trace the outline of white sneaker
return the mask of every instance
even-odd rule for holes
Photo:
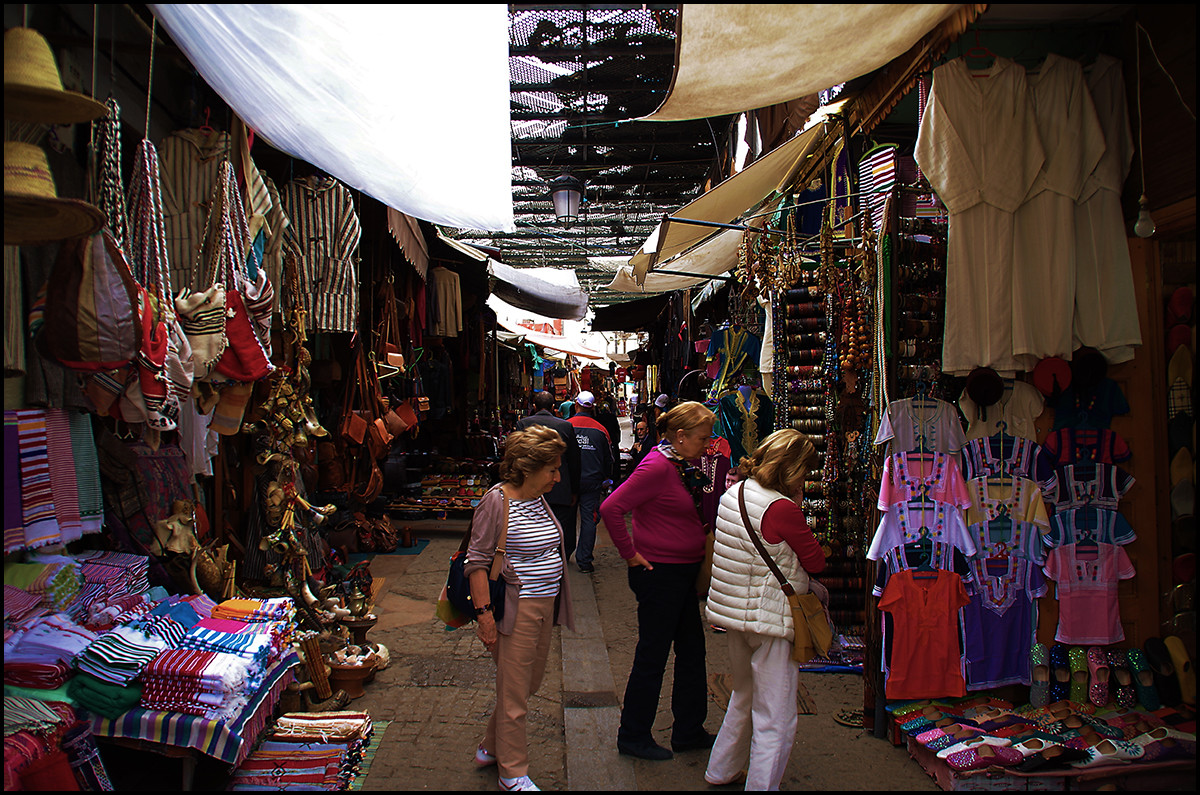
[[[479,767],[487,767],[496,764],[497,760],[495,756],[486,751],[482,745],[479,745],[475,753],[475,764]]]
[[[510,791],[540,791],[540,788],[535,785],[527,775],[516,778],[510,779],[499,777],[499,785],[501,790]]]

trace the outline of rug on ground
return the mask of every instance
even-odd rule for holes
[[[319,790],[340,791],[360,789],[388,722],[373,722],[366,712],[343,711],[319,713],[288,713],[281,716],[246,760],[234,771],[229,789],[239,791],[287,790]]]

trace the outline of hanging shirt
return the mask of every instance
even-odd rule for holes
[[[968,481],[978,478],[1018,477],[1036,482],[1044,496],[1051,495],[1058,486],[1053,456],[1040,445],[1029,439],[1017,436],[1006,435],[981,437],[969,440],[962,450],[963,474]]]
[[[720,398],[716,411],[719,427],[714,431],[729,443],[731,465],[738,465],[742,458],[751,454],[774,429],[775,406],[764,390],[740,387]]]
[[[1084,507],[1057,513],[1051,518],[1049,530],[1045,538],[1047,546],[1054,547],[1089,542],[1122,546],[1130,543],[1137,539],[1132,525],[1119,512],[1092,507]]]
[[[1120,198],[1132,161],[1134,148],[1121,61],[1101,53],[1086,71],[1086,81],[1105,139],[1104,153],[1086,181],[1075,209],[1076,277],[1075,296],[1074,347],[1088,346],[1099,349],[1112,364],[1128,361],[1133,355],[1133,347],[1141,344],[1141,332],[1124,216]]]
[[[360,224],[350,191],[337,180],[312,177],[289,182],[282,194],[284,210],[290,222],[284,234],[284,256],[294,256],[298,267],[301,306],[307,313],[309,332],[352,332],[356,330],[359,316],[358,249],[361,233]]]
[[[956,547],[969,557],[975,555],[977,550],[959,509],[944,503],[899,503],[891,506],[881,519],[866,556],[868,560],[880,560],[887,551],[904,544],[921,541],[944,542]]]
[[[1066,464],[1059,469],[1058,484],[1052,498],[1056,511],[1061,512],[1089,506],[1104,510],[1117,511],[1120,499],[1134,486],[1135,479],[1120,467],[1101,463]]]
[[[428,281],[433,292],[432,315],[428,332],[434,336],[457,337],[463,329],[462,318],[462,306],[460,276],[456,273],[440,265],[430,270]]]
[[[1119,580],[1133,578],[1136,572],[1124,548],[1114,545],[1101,543],[1094,545],[1069,544],[1050,551],[1045,567],[1045,575],[1056,582],[1059,607],[1059,621],[1055,639],[1060,642],[1077,645],[1109,645],[1125,640],[1120,618],[1117,589]]]
[[[977,479],[968,483],[972,504],[967,513],[967,523],[980,555],[1016,556],[1041,563],[1045,558],[1045,537],[1049,530],[1049,521],[1040,490],[1034,482],[1018,478],[999,482]]]
[[[971,602],[962,610],[967,690],[978,690],[1016,684],[1028,685],[1032,683],[1031,676],[1030,654],[1037,627],[1037,599],[1048,591],[1041,566],[1027,559],[1011,556],[979,557],[970,562],[974,575],[971,589]]]
[[[1125,440],[1115,431],[1068,427],[1053,431],[1047,437],[1043,446],[1057,464],[1064,464],[1080,462],[1121,463],[1130,459],[1132,454]]]
[[[912,699],[962,696],[966,694],[958,634],[958,610],[970,603],[970,599],[958,575],[942,570],[929,577],[909,571],[900,572],[891,578],[878,605],[880,610],[892,615],[894,622],[891,662],[885,685],[887,699]]]
[[[1043,166],[1024,203],[1015,214],[1013,249],[1013,352],[1028,372],[1042,357],[1069,357],[1075,349],[1073,342],[1076,285],[1075,204],[1081,195],[1084,184],[1105,151],[1105,138],[1079,63],[1051,53],[1028,79],[1037,125],[1045,155]]]
[[[964,375],[980,365],[1008,374],[1020,368],[1013,355],[1013,216],[1032,188],[1045,158],[1023,67],[999,56],[988,70],[972,73],[961,58],[935,68],[931,93],[921,120],[915,154],[917,162],[949,212],[945,316],[942,367],[946,373]]]
[[[158,146],[164,218],[172,287],[175,291],[201,289],[208,286],[202,282],[212,277],[205,267],[198,267],[213,193],[221,163],[231,155],[229,134],[222,132],[203,132],[197,129],[186,129],[171,133]]]
[[[1044,401],[1040,392],[1033,386],[1025,382],[1006,379],[1004,393],[997,403],[984,408],[977,406],[964,389],[958,400],[959,406],[968,422],[966,433],[967,440],[993,435],[1003,430],[1004,434],[1033,440],[1037,438],[1036,420],[1044,411]]]
[[[892,504],[930,500],[964,508],[970,506],[970,499],[957,456],[941,453],[898,452],[885,459],[878,504],[879,510],[886,511]]]
[[[1119,385],[1112,378],[1104,378],[1094,388],[1083,394],[1071,386],[1064,390],[1056,406],[1054,431],[1062,428],[1093,429],[1105,430],[1109,428],[1113,417],[1128,414],[1131,409]]]
[[[965,443],[962,427],[956,412],[950,404],[940,400],[919,400],[910,398],[891,402],[881,420],[874,444],[878,445],[890,441],[889,454],[905,451],[932,451],[948,453],[957,452]]]

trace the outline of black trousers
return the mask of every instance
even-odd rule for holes
[[[653,563],[653,570],[636,567],[628,569],[629,584],[637,599],[639,636],[632,667],[625,693],[618,739],[627,742],[638,742],[651,739],[667,662],[673,646],[675,654],[675,663],[671,704],[674,721],[671,735],[674,741],[687,742],[702,734],[707,713],[708,697],[705,658],[705,637],[695,585],[701,562],[690,564]]]
[[[563,529],[566,558],[570,558],[576,548],[577,540],[578,505],[562,504],[550,504],[551,509]]]

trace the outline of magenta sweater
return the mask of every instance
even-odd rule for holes
[[[705,534],[693,501],[673,463],[657,450],[652,449],[633,472],[600,506],[600,515],[620,555],[627,560],[639,553],[651,563],[694,563],[703,560],[705,551]],[[632,513],[632,536],[626,525],[626,516]]]

